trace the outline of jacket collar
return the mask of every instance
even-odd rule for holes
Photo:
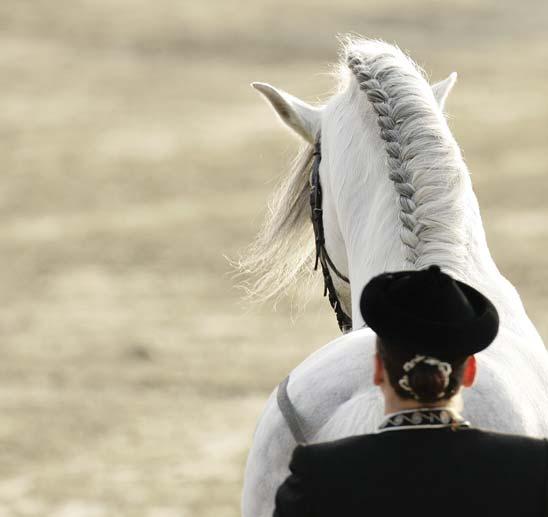
[[[459,413],[450,408],[444,407],[438,408],[420,408],[408,410],[404,410],[387,415],[379,427],[378,432],[382,432],[413,429],[457,428],[466,427],[470,427],[470,423],[463,418]]]

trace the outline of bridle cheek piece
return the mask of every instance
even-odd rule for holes
[[[336,315],[339,327],[342,332],[346,333],[352,330],[352,318],[344,312],[342,308],[335,288],[333,282],[329,268],[343,281],[350,284],[349,279],[338,270],[329,256],[325,247],[325,241],[323,221],[322,194],[319,172],[321,160],[321,140],[319,136],[316,141],[313,155],[314,160],[310,177],[310,197],[311,217],[315,238],[315,251],[316,249],[314,270],[316,271],[320,263],[324,280],[324,296],[328,295],[328,300]]]

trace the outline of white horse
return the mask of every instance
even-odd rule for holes
[[[489,252],[477,202],[464,160],[443,116],[443,104],[456,79],[456,73],[430,87],[420,68],[397,48],[379,41],[349,39],[344,46],[339,91],[322,107],[313,107],[265,83],[253,84],[266,97],[282,120],[308,142],[299,163],[279,190],[263,228],[242,268],[258,273],[259,279],[253,287],[264,298],[280,293],[306,269],[311,253],[308,202],[308,180],[313,144],[321,131],[321,168],[326,248],[337,268],[350,279],[351,290],[333,274],[335,285],[345,310],[352,314],[353,330],[313,353],[291,373],[288,394],[298,413],[302,430],[308,442],[331,440],[362,433],[374,432],[384,413],[380,392],[372,383],[375,334],[364,325],[359,309],[359,295],[370,278],[382,272],[424,268],[438,263],[444,271],[480,290],[494,302],[500,314],[500,332],[494,344],[478,355],[478,378],[473,388],[464,391],[464,416],[476,426],[493,430],[537,436],[548,436],[548,359],[543,342],[527,316],[515,288],[500,274]],[[246,466],[242,504],[244,517],[271,517],[276,490],[288,473],[288,463],[296,443],[277,405],[275,389],[260,419]]]

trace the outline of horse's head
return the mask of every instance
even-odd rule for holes
[[[342,83],[339,93],[330,98],[325,105],[313,106],[269,84],[256,82],[252,84],[267,100],[282,121],[309,144],[315,144],[321,138],[321,156],[320,175],[323,194],[323,214],[326,255],[333,261],[329,269],[343,308],[349,315],[351,311],[351,291],[337,272],[352,279],[348,256],[351,239],[347,238],[355,229],[357,219],[341,215],[341,211],[349,206],[349,192],[355,192],[357,207],[362,207],[367,200],[367,192],[378,197],[374,189],[366,187],[365,179],[382,175],[385,182],[389,184],[388,175],[385,169],[386,152],[379,136],[379,128],[377,124],[377,115],[371,107],[366,95],[349,86],[350,81],[354,79],[355,71],[349,63],[347,69],[341,73]],[[456,81],[456,73],[452,73],[448,78],[431,86],[432,92],[441,112],[449,93]],[[357,183],[349,178],[353,172]],[[356,152],[360,153],[360,160],[356,159]],[[354,208],[355,212],[364,212],[359,208]],[[374,248],[369,255],[376,256]],[[365,187],[358,189],[358,185]]]

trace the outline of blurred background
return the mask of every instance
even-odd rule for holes
[[[458,70],[459,80],[447,103],[451,128],[464,151],[479,199],[491,250],[501,270],[518,287],[528,311],[543,336],[548,339],[548,265],[544,256],[548,247],[548,39],[546,35],[548,4],[544,1],[455,0],[451,3],[431,0],[340,1],[232,0],[201,2],[178,0],[2,0],[0,7],[0,209],[1,294],[0,329],[0,516],[107,517],[238,516],[244,465],[255,424],[270,390],[304,357],[339,334],[336,323],[318,286],[305,310],[299,313],[299,295],[281,300],[276,309],[243,305],[225,256],[235,256],[251,240],[260,223],[268,196],[299,145],[248,83],[255,80],[270,82],[312,103],[325,98],[334,85],[327,72],[337,56],[336,34],[350,31],[400,44],[437,81]]]

